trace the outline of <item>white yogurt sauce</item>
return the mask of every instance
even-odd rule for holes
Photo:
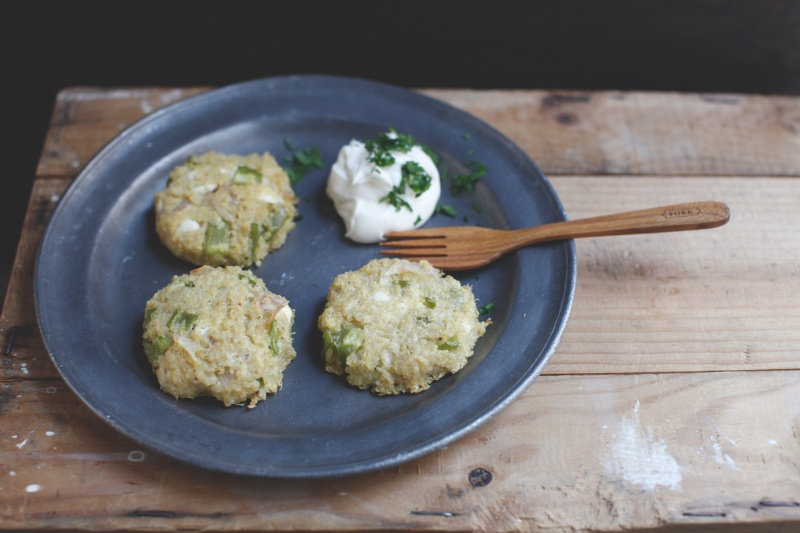
[[[342,147],[330,173],[327,184],[327,193],[346,226],[346,237],[359,243],[375,243],[381,241],[386,232],[410,230],[422,225],[433,215],[441,193],[440,176],[435,164],[419,145],[415,145],[408,152],[390,151],[396,162],[386,167],[378,167],[369,159],[369,153],[362,142],[353,139],[348,145]],[[418,196],[407,186],[400,197],[409,204],[410,209],[405,206],[398,208],[382,200],[401,182],[403,165],[410,160],[418,163],[431,178],[430,187]]]

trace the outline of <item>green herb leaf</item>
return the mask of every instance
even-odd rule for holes
[[[451,192],[453,195],[457,195],[461,193],[466,193],[470,194],[474,192],[475,183],[484,177],[487,172],[487,168],[481,163],[475,163],[471,173],[454,176],[451,179]]]
[[[394,164],[396,158],[389,152],[394,151],[404,153],[410,151],[412,147],[418,144],[414,137],[409,134],[401,133],[391,127],[389,132],[380,133],[376,139],[369,140],[365,143],[365,147],[369,154],[368,160],[373,163],[378,167],[386,167]]]
[[[446,204],[442,204],[437,202],[436,208],[435,209],[436,213],[440,213],[450,217],[456,217],[457,213],[456,209],[450,205]]]
[[[395,159],[393,155],[387,151],[377,151],[369,154],[368,160],[374,164],[379,167],[387,167],[392,165],[395,163]]]
[[[409,211],[413,211],[410,205],[401,195],[405,192],[405,182],[401,180],[400,184],[394,187],[386,196],[382,197],[379,201],[389,203],[395,207],[396,211],[400,211],[401,207],[406,207]]]
[[[478,309],[479,313],[479,315],[485,315],[490,313],[493,309],[495,305],[495,302],[491,301],[486,304]]]
[[[286,158],[286,161],[289,166],[283,168],[288,176],[291,184],[294,185],[300,181],[304,176],[315,170],[322,169],[324,165],[323,164],[319,148],[315,147],[311,147],[304,150],[295,152]]]
[[[411,190],[415,192],[417,197],[419,196],[430,188],[432,180],[431,176],[426,172],[421,165],[414,161],[408,161],[402,166],[401,171],[402,180],[406,182]]]

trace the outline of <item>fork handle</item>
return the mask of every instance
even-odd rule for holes
[[[513,230],[518,244],[514,248],[520,247],[537,242],[588,237],[651,233],[704,229],[721,226],[730,219],[730,210],[726,204],[719,202],[691,202],[582,219],[553,223],[531,228]]]

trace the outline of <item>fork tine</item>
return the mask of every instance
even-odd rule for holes
[[[412,239],[435,238],[441,238],[445,236],[442,230],[438,228],[424,228],[414,230],[390,232],[385,234],[384,237],[388,239],[405,239],[403,238]]]
[[[404,257],[405,259],[413,261],[427,260],[434,267],[444,271],[460,271],[474,269],[485,265],[492,261],[494,257],[485,255],[456,257],[440,255],[440,256],[428,254],[424,256],[412,256]],[[380,252],[384,254],[394,252],[388,250]],[[401,252],[409,252],[412,250],[403,250]]]
[[[430,257],[446,257],[447,254],[444,248],[439,247],[437,248],[413,248],[387,249],[381,250],[380,254],[389,255],[411,259],[413,258],[422,259]]]
[[[445,248],[447,244],[445,237],[432,237],[430,238],[423,238],[392,241],[384,241],[379,243],[380,246],[394,247],[399,248]]]

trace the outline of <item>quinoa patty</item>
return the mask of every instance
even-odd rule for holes
[[[212,151],[192,157],[171,171],[166,188],[155,195],[156,230],[162,242],[174,255],[197,265],[220,265],[259,266],[266,255],[282,246],[289,232],[295,225],[295,196],[286,174],[270,153],[243,155],[224,155]]]
[[[345,374],[348,383],[363,389],[369,389],[379,395],[419,392],[428,388],[432,382],[461,369],[472,354],[477,339],[484,334],[489,321],[481,323],[472,290],[423,261],[417,263],[400,259],[375,259],[356,271],[344,273],[336,277],[330,287],[326,306],[318,321],[318,326],[323,335],[326,370],[337,375]]]
[[[177,398],[194,398],[198,396],[212,396],[228,406],[249,401],[250,408],[281,387],[283,371],[295,356],[292,340],[293,312],[286,299],[267,290],[265,283],[250,272],[239,267],[215,267],[203,266],[185,275],[175,276],[169,284],[157,292],[146,304],[145,311],[143,341],[144,350],[163,390]]]

